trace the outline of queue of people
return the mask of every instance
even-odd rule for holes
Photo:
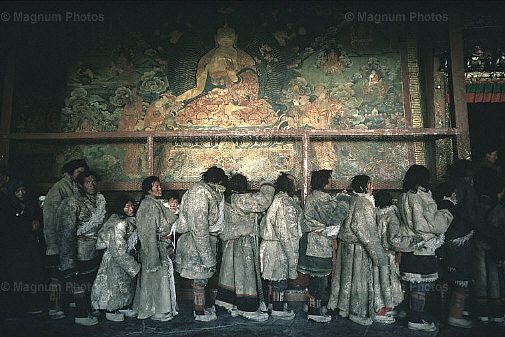
[[[395,323],[397,316],[406,315],[409,329],[432,332],[438,330],[440,318],[447,319],[447,324],[463,328],[471,328],[475,321],[504,323],[503,280],[505,225],[505,184],[499,174],[478,172],[479,179],[474,182],[475,165],[467,160],[457,160],[447,171],[447,178],[440,186],[430,187],[430,171],[423,165],[413,165],[405,172],[402,190],[396,199],[386,190],[375,191],[371,177],[363,174],[354,176],[347,191],[332,192],[332,170],[317,170],[311,174],[311,189],[303,206],[299,199],[295,176],[281,172],[275,182],[262,182],[257,192],[249,192],[247,177],[241,174],[228,175],[216,165],[202,173],[201,179],[180,197],[173,191],[163,192],[158,176],[144,178],[139,206],[130,195],[121,195],[113,208],[97,188],[98,175],[90,169],[83,158],[67,163],[63,169],[64,177],[49,190],[41,207],[37,205],[26,184],[6,171],[1,172],[1,224],[7,249],[0,262],[5,282],[29,284],[48,282],[49,318],[60,319],[69,314],[72,307],[76,325],[96,325],[101,317],[118,322],[128,317],[168,322],[178,316],[175,273],[191,281],[194,320],[208,323],[217,319],[216,306],[226,309],[230,315],[261,322],[270,318],[290,320],[296,316],[286,299],[289,282],[304,275],[308,278],[306,313],[308,320],[325,324],[338,316],[362,325]],[[9,302],[12,316],[40,312],[44,300],[26,291],[9,291],[1,295]],[[435,312],[432,294],[440,284],[448,284],[449,298],[447,313]],[[209,281],[217,272],[219,276],[215,301],[210,293]],[[43,263],[33,257],[45,255],[46,274],[39,268]]]

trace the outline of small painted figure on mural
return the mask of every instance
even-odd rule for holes
[[[383,95],[387,92],[388,88],[387,83],[383,82],[381,72],[376,70],[372,68],[369,72],[367,77],[363,81],[362,88],[363,94],[374,94],[379,96]]]
[[[328,53],[327,52],[321,61],[321,66],[325,74],[333,76],[340,75],[345,67],[346,65],[341,58],[341,49],[334,50],[336,49],[332,49]]]
[[[132,62],[133,56],[133,51],[126,47],[122,47],[117,50],[113,52],[113,60],[111,65],[110,70],[111,75],[116,76],[121,76],[130,75],[134,73],[135,67]]]
[[[315,97],[307,106],[301,117],[299,126],[309,125],[318,129],[326,129],[331,128],[333,117],[339,113],[342,107],[342,103],[329,94],[323,85],[317,85],[314,90],[314,95]]]

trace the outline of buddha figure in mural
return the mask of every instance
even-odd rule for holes
[[[184,108],[178,111],[175,117],[175,121],[178,125],[197,126],[216,126],[223,127],[273,125],[278,119],[275,112],[267,101],[258,97],[259,91],[259,82],[254,59],[249,55],[236,47],[237,35],[234,29],[226,25],[218,29],[215,37],[216,47],[204,55],[198,62],[196,77],[196,87],[188,90],[175,98],[176,103],[184,103]]]
[[[239,70],[238,59],[238,51],[235,46],[237,39],[237,35],[233,29],[226,26],[218,29],[216,36],[217,47],[202,58],[199,64],[197,76],[196,88],[191,89],[176,97],[176,101],[184,101],[195,97],[201,94],[204,90],[207,83],[208,77],[212,85],[216,87],[225,87],[239,81],[237,74]],[[249,66],[254,68],[254,61]]]

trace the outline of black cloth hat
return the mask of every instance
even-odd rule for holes
[[[75,169],[82,167],[88,170],[89,168],[87,164],[85,159],[75,159],[66,163],[62,168],[62,173],[67,173],[70,175],[72,175]]]

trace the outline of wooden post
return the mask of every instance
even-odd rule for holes
[[[4,82],[4,86],[2,94],[3,99],[0,114],[0,166],[8,166],[9,160],[9,151],[10,143],[9,136],[11,129],[12,106],[14,85],[14,58],[12,54],[8,54],[6,57]]]
[[[452,99],[454,111],[455,125],[458,131],[456,138],[456,157],[463,159],[471,159],[471,151],[468,118],[468,112],[466,100],[465,74],[464,63],[464,52],[462,31],[461,20],[461,16],[456,12],[451,12],[449,18],[449,35],[451,71],[452,91]]]
[[[303,179],[302,202],[304,205],[305,200],[309,192],[309,188],[310,166],[310,138],[305,130],[302,137],[302,167]]]
[[[147,139],[147,149],[148,173],[149,176],[154,175],[154,137],[152,136],[148,136]]]

